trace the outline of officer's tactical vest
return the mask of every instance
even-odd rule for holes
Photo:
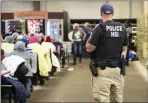
[[[103,39],[101,39],[97,48],[96,54],[98,59],[117,59],[121,58],[121,56],[124,40],[125,36],[125,32],[126,33],[124,28],[122,24],[117,22],[109,21],[107,21],[107,22],[99,24],[99,25],[103,30],[104,34],[102,36]]]

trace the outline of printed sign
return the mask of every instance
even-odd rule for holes
[[[48,19],[48,12],[44,11],[23,11],[21,12],[15,12],[14,15],[14,19]]]

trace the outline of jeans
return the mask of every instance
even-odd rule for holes
[[[26,79],[26,81],[25,86],[26,90],[30,95],[31,97],[31,93],[32,89],[31,91],[32,87],[31,89],[32,85],[31,79],[27,78],[29,79]]]
[[[82,54],[83,48],[83,46],[81,41],[79,42],[74,41],[76,42],[72,43],[72,51],[74,62],[75,64],[76,62],[76,58],[77,56],[80,57],[80,63],[81,61]]]

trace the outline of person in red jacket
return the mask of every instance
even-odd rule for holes
[[[50,36],[46,36],[45,41],[46,42],[52,42],[52,40]]]

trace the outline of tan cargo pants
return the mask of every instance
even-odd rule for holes
[[[92,81],[93,93],[94,100],[100,102],[116,102],[120,103],[123,102],[123,96],[124,84],[124,80],[123,75],[120,74],[120,68],[106,68],[105,70],[101,70],[99,67],[98,70],[99,74],[98,77],[92,77]]]

